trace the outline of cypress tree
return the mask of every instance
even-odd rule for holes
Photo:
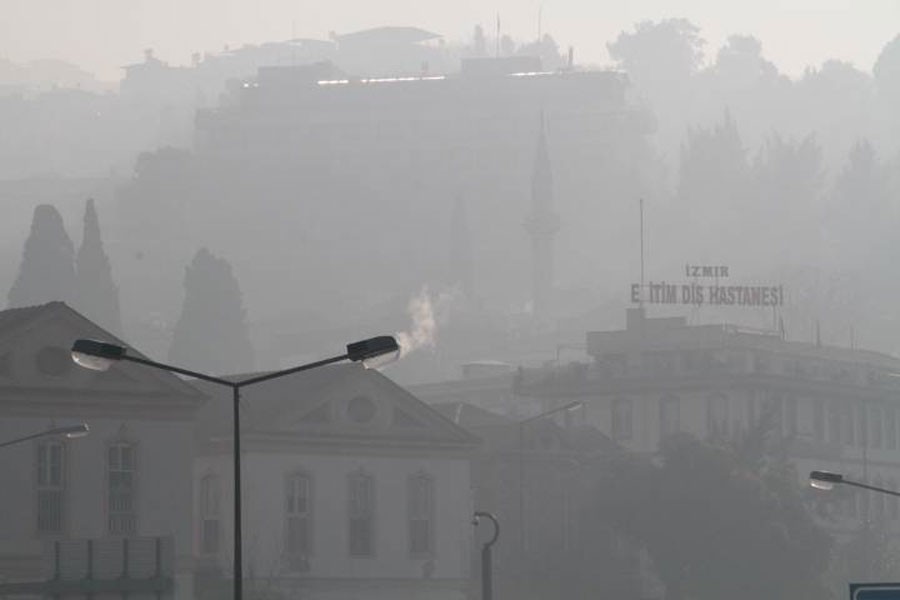
[[[76,257],[76,307],[83,315],[114,333],[121,333],[121,320],[118,289],[112,278],[110,262],[104,250],[100,230],[99,222],[93,199],[87,199],[84,217],[84,226],[82,242]]]
[[[25,243],[22,259],[17,277],[8,294],[8,306],[12,308],[41,304],[53,301],[71,301],[75,293],[74,246],[65,229],[61,215],[52,205],[42,204],[35,208],[30,234]]]
[[[227,260],[215,256],[203,247],[197,253],[186,270],[184,285],[185,294],[182,312],[176,324],[168,357],[170,362],[203,372],[214,374],[224,374],[253,369],[253,356],[239,284]]]

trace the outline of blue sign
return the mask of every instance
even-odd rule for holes
[[[849,587],[850,589],[850,600],[900,600],[900,583],[851,583]]]

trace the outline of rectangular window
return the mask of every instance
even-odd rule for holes
[[[874,514],[875,518],[879,520],[883,518],[885,513],[885,494],[879,493],[873,493],[868,495],[871,497],[873,505],[871,512]],[[875,479],[875,486],[883,489],[885,484],[879,479]]]
[[[784,435],[790,437],[796,436],[798,432],[798,411],[799,409],[797,397],[789,396],[783,401],[783,415]]]
[[[882,410],[880,406],[875,405],[870,407],[870,418],[869,422],[870,426],[870,439],[871,447],[879,449],[882,447],[882,429],[883,425],[882,418]]]
[[[857,441],[860,447],[869,447],[868,432],[867,406],[862,403],[858,405],[858,432]],[[852,416],[852,408],[850,413]]]
[[[680,402],[678,397],[674,396],[668,396],[661,399],[659,405],[659,413],[660,441],[671,435],[680,432]]]
[[[728,397],[722,394],[715,394],[707,398],[707,423],[708,435],[712,438],[725,437],[729,435],[729,424],[730,418],[729,414],[730,402]]]
[[[349,551],[351,556],[358,557],[366,557],[374,555],[374,482],[371,476],[364,474],[356,474],[350,477],[349,486]]]
[[[847,404],[843,409],[842,413],[844,436],[844,443],[849,446],[855,445],[855,434],[854,414],[853,405]]]
[[[408,492],[409,552],[413,555],[431,555],[434,550],[433,540],[434,500],[434,487],[432,478],[426,475],[417,475],[410,478]]]
[[[135,481],[136,472],[135,463],[135,450],[133,445],[126,443],[115,443],[108,447],[107,481],[108,485],[107,501],[108,511],[108,527],[110,535],[135,535],[137,528]]]
[[[288,555],[296,557],[305,557],[310,555],[312,547],[311,532],[311,481],[308,475],[297,474],[287,478],[285,496],[286,529],[285,550]]]
[[[761,418],[765,420],[766,425],[771,426],[771,430],[774,435],[783,435],[784,431],[783,406],[784,402],[780,395],[770,394],[764,399],[763,404]]]
[[[41,534],[62,534],[64,527],[65,471],[65,446],[59,441],[47,441],[39,444],[37,450],[37,531]]]
[[[632,439],[632,404],[630,399],[617,398],[613,400],[612,407],[612,438],[618,441],[623,441]]]
[[[220,489],[217,475],[210,474],[202,478],[200,485],[200,548],[202,554],[215,554],[219,552],[220,546]]]
[[[899,515],[898,514],[898,497],[892,495],[887,497],[888,509],[888,514],[889,518],[893,520],[897,520]],[[887,481],[888,489],[896,491],[896,481],[892,480]]]
[[[751,430],[759,425],[758,419],[759,417],[757,408],[757,404],[754,392],[750,391],[748,396],[746,405],[747,425],[747,429]]]
[[[823,401],[819,399],[814,399],[812,402],[813,418],[813,432],[815,441],[821,443],[825,441],[825,418]]]
[[[888,450],[895,450],[897,446],[896,415],[896,410],[892,407],[886,407],[884,411],[885,442]]]
[[[837,401],[832,401],[829,405],[828,415],[829,419],[829,436],[828,441],[833,444],[841,444],[842,408]]]

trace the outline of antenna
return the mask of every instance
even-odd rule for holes
[[[644,199],[640,197],[639,202],[640,232],[640,300],[639,305],[642,310],[644,308],[645,276],[644,241]]]
[[[499,12],[498,11],[496,22],[496,58],[499,58],[500,54],[500,40],[501,24]]]
[[[537,26],[537,41],[539,45],[542,38],[542,10],[543,6],[539,5],[538,9]]]

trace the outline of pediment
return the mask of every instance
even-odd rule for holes
[[[256,431],[311,437],[321,441],[331,438],[336,441],[349,439],[379,443],[402,442],[433,442],[437,444],[471,444],[476,441],[474,437],[382,374],[353,365],[343,365],[339,376],[331,378],[328,384],[307,388],[302,380],[286,380],[278,384],[247,393],[246,412]]]
[[[135,399],[145,396],[180,398],[187,402],[194,404],[202,398],[201,394],[170,373],[127,362],[117,363],[107,372],[91,371],[78,366],[71,359],[70,348],[75,339],[84,338],[107,340],[119,344],[125,344],[63,303],[56,302],[22,311],[28,311],[13,327],[7,327],[0,331],[0,386],[33,392],[45,399],[68,398],[72,401],[82,401],[89,391],[91,402],[97,402],[125,395]],[[140,354],[129,349],[135,356]]]

